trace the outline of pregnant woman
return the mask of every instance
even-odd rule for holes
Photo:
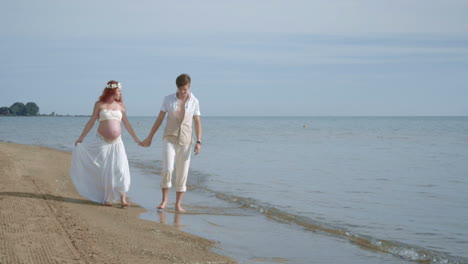
[[[92,116],[86,125],[81,135],[75,143],[75,147],[72,153],[72,158],[70,174],[76,188],[81,195],[93,201],[101,203],[107,206],[111,206],[115,202],[120,201],[121,206],[124,207],[131,205],[127,202],[126,195],[130,185],[130,174],[127,156],[124,145],[121,139],[121,121],[123,122],[127,130],[137,144],[141,144],[126,116],[126,109],[122,99],[121,85],[118,81],[111,80],[107,84],[102,94],[99,99],[95,104]],[[84,139],[93,126],[96,120],[99,120],[99,126],[95,137],[88,142],[82,143]]]

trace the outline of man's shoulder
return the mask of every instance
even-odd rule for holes
[[[196,96],[192,93],[191,93],[190,97],[191,95],[191,99],[193,99],[197,104],[199,101]]]
[[[164,100],[174,100],[175,97],[176,99],[176,93],[171,93],[173,94],[170,94],[164,97]]]

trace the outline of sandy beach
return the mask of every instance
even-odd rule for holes
[[[69,177],[70,153],[42,147],[4,143],[0,143],[0,263],[163,263],[236,263],[232,259],[211,252],[212,247],[216,246],[215,242],[183,232],[172,226],[140,219],[138,217],[144,210],[136,205],[122,210],[118,205],[107,207],[89,201],[77,194]]]

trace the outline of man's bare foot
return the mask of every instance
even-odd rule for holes
[[[160,210],[165,209],[167,203],[168,202],[165,201],[161,202],[161,204],[156,208],[158,209],[162,209]]]
[[[175,205],[175,209],[178,213],[179,212],[183,213],[187,211],[184,209],[180,206],[180,205],[176,206]]]

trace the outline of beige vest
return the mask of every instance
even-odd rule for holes
[[[166,113],[169,114],[168,115],[164,132],[164,139],[166,139],[170,142],[174,144],[183,145],[188,145],[193,143],[192,130],[193,117],[192,113],[186,113],[182,121],[176,118],[175,112],[170,111]]]

